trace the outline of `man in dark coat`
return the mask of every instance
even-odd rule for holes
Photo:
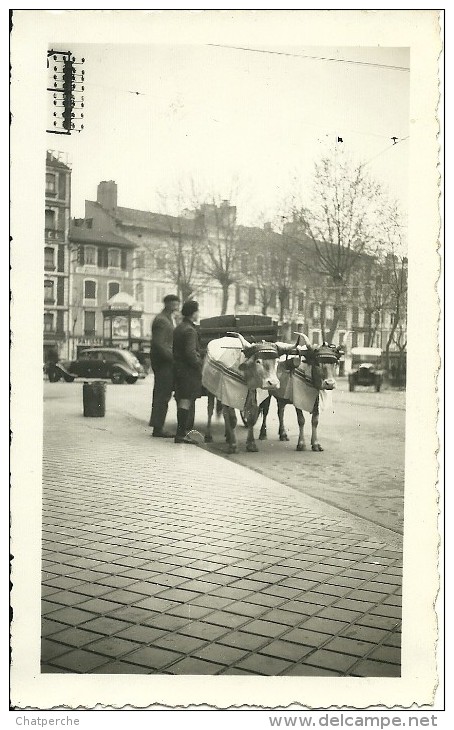
[[[182,309],[183,320],[175,329],[173,335],[173,346],[175,389],[175,397],[177,401],[177,432],[175,438],[175,443],[197,443],[188,436],[188,432],[192,429],[194,420],[195,400],[201,395],[202,381],[202,360],[197,329],[195,324],[199,317],[199,304],[195,301],[191,300],[184,303]]]
[[[170,398],[174,389],[173,366],[173,334],[176,323],[173,317],[179,306],[179,300],[178,296],[171,294],[164,297],[164,310],[154,318],[152,325],[152,335],[150,355],[151,366],[154,374],[154,383],[152,407],[149,425],[153,427],[153,436],[166,438],[175,436],[163,430]]]

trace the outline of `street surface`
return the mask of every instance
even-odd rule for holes
[[[331,505],[335,506],[402,534],[403,528],[404,478],[405,392],[391,389],[376,393],[370,388],[361,388],[350,394],[346,379],[340,379],[333,395],[334,413],[321,413],[318,434],[325,452],[319,453],[310,451],[310,416],[306,415],[305,433],[309,451],[296,452],[298,429],[295,409],[290,405],[286,409],[284,418],[290,442],[279,442],[276,400],[272,399],[267,426],[268,437],[266,441],[258,441],[259,425],[255,429],[259,453],[245,452],[246,431],[239,418],[238,431],[239,454],[229,456],[224,438],[223,418],[213,418],[214,443],[203,447],[216,454],[247,467]],[[118,387],[108,384],[107,408],[126,414],[137,422],[138,429],[148,428],[153,381],[152,375],[132,386],[124,385]],[[74,398],[81,388],[81,381],[72,383],[45,384],[45,398]],[[206,422],[206,397],[197,401],[195,428],[204,434]],[[166,427],[175,430],[176,408],[173,399],[170,404]]]
[[[83,418],[81,382],[44,384],[42,611],[42,673],[237,675],[400,677],[402,574],[402,539],[400,534],[308,494],[333,476],[348,480],[356,467],[345,459],[346,441],[326,428],[325,453],[297,452],[271,438],[260,453],[224,458],[203,446],[175,445],[171,439],[151,439],[148,423],[152,378],[132,386],[107,384],[105,418]],[[346,425],[358,421],[357,432],[380,438],[380,426],[374,425],[374,413],[388,411],[404,418],[402,409],[359,407],[351,405],[369,394],[355,394],[338,409]],[[242,466],[251,458],[265,472],[269,463],[276,474],[291,457],[299,467],[301,490]],[[374,471],[379,489],[383,468],[375,451]],[[223,451],[221,423],[217,426],[220,442],[212,448]],[[175,411],[172,403],[168,426],[173,426]],[[310,485],[308,463],[317,480]],[[206,403],[199,401],[199,420]]]

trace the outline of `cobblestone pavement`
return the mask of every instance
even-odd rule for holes
[[[385,530],[218,456],[201,447],[175,445],[172,441],[150,438],[149,431],[124,409],[125,400],[136,386],[108,386],[106,418],[82,418],[82,384],[44,384],[42,672],[284,675],[319,676],[400,676],[401,573],[401,542],[398,534]]]
[[[340,378],[333,396],[334,414],[323,412],[320,419],[319,437],[325,451],[321,453],[296,452],[298,428],[295,410],[289,405],[285,412],[285,422],[290,442],[279,442],[276,401],[272,401],[268,421],[268,441],[258,442],[259,454],[245,452],[246,431],[241,424],[238,428],[239,454],[228,456],[224,436],[223,418],[213,420],[214,443],[208,447],[213,453],[254,470],[304,493],[402,534],[404,509],[405,405],[405,392],[390,388],[378,393],[366,387],[349,394],[347,379]],[[152,384],[151,377],[127,391],[115,392],[116,407],[137,420],[138,426],[147,426]],[[196,428],[205,433],[207,399],[203,398],[197,401]],[[171,401],[170,418],[176,418],[175,405]],[[310,424],[306,423],[306,439],[310,439]],[[256,426],[256,438],[260,429]]]

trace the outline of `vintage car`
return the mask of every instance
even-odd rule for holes
[[[138,378],[144,378],[146,374],[144,369],[134,354],[125,349],[96,347],[84,350],[75,361],[60,361],[50,367],[48,372],[49,382],[58,382],[61,378],[68,382],[73,382],[76,377],[103,379],[109,379],[115,384],[127,383],[132,384],[136,382]]]
[[[349,391],[354,391],[356,386],[373,386],[376,392],[380,391],[383,381],[383,372],[381,365],[382,350],[378,348],[364,347],[356,347],[351,349],[352,365],[352,369],[348,375]]]

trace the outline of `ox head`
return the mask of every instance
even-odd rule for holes
[[[301,352],[302,356],[311,367],[311,371],[312,379],[316,388],[320,390],[333,390],[336,386],[335,373],[336,375],[336,367],[341,357],[344,353],[340,347],[324,342],[320,345],[312,345],[307,336],[301,333],[297,333],[298,337],[297,350],[300,351],[300,337],[305,343],[306,349]]]
[[[241,340],[242,350],[247,360],[239,366],[245,378],[248,389],[253,389],[260,388],[266,390],[279,388],[280,383],[277,374],[277,361],[280,354],[278,347],[275,343],[266,342],[250,343],[239,333],[230,332],[229,334],[237,337]]]

